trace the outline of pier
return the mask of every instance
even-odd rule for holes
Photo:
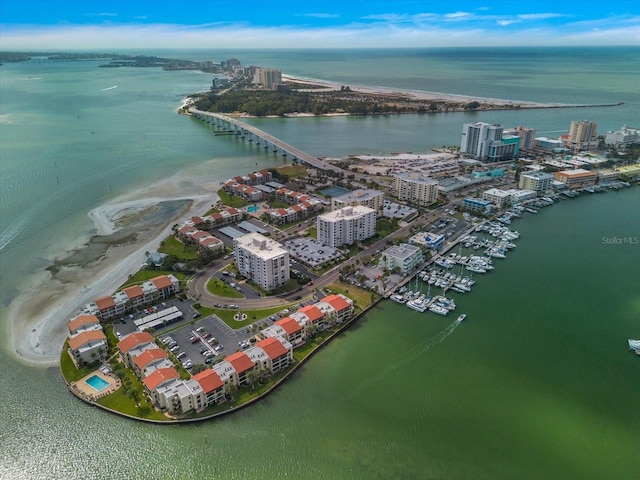
[[[260,129],[233,117],[217,113],[207,112],[195,109],[190,109],[189,111],[192,117],[219,128],[221,130],[216,135],[225,134],[229,135],[234,134],[246,141],[253,142],[258,146],[262,146],[265,150],[270,149],[275,153],[281,153],[283,156],[322,170],[330,170],[343,173],[343,170],[303,151],[265,132]]]

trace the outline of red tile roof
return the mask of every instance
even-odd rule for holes
[[[137,285],[133,286],[131,286],[124,289],[123,290],[129,299],[132,299],[144,296],[144,293],[141,287]]]
[[[162,384],[164,382],[168,380],[175,379],[179,378],[179,373],[172,367],[167,367],[165,368],[157,369],[144,379],[143,382],[148,390],[152,391]]]
[[[94,300],[94,302],[100,311],[106,310],[115,306],[115,302],[113,298],[110,296],[105,296]]]
[[[239,375],[255,367],[250,358],[243,352],[236,352],[226,357],[225,360],[229,362],[233,367]]]
[[[350,307],[349,303],[340,295],[333,294],[328,296],[323,299],[324,302],[328,303],[337,311],[341,311]]]
[[[298,311],[306,315],[313,322],[322,319],[324,315],[320,309],[314,305],[309,305],[299,309]]]
[[[279,339],[274,337],[270,337],[256,343],[256,346],[262,348],[267,354],[271,360],[273,360],[287,354],[287,350]]]
[[[118,343],[118,349],[123,353],[127,352],[133,348],[141,344],[146,343],[153,342],[154,340],[153,336],[147,332],[142,332],[138,333],[133,333],[127,336]]]
[[[71,320],[68,324],[69,331],[75,331],[80,327],[84,325],[91,324],[99,324],[98,318],[94,315],[81,315]]]
[[[207,369],[191,377],[199,383],[205,393],[206,394],[210,393],[224,386],[224,384],[217,373],[211,369]]]
[[[170,279],[166,275],[162,275],[157,277],[151,279],[151,280],[158,289],[169,288],[173,285]]]
[[[202,239],[203,238],[207,238],[211,236],[211,234],[207,232],[199,230],[192,234],[192,238],[198,240]]]
[[[178,232],[181,234],[186,235],[189,233],[197,230],[195,227],[187,225],[179,229]]]
[[[69,346],[72,350],[76,350],[85,344],[91,341],[95,341],[102,340],[106,341],[106,336],[102,330],[89,330],[81,333],[69,339]]]
[[[142,369],[149,365],[152,361],[157,359],[168,358],[167,353],[162,349],[158,348],[154,348],[145,351],[141,354],[136,357],[134,361],[138,369]]]
[[[285,330],[288,335],[292,335],[302,330],[302,328],[295,320],[290,317],[286,317],[274,323],[280,326]]]

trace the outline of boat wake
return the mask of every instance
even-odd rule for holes
[[[368,380],[357,385],[354,389],[349,392],[348,397],[354,396],[361,390],[373,384],[378,383],[380,379],[387,375],[392,373],[402,367],[413,362],[416,358],[425,353],[448,338],[462,322],[459,318],[454,321],[446,328],[432,337],[418,344],[410,350],[395,363],[391,364],[386,368],[381,370],[379,374],[369,378]]]
[[[101,89],[100,91],[105,91],[112,90],[118,88],[117,84],[116,86],[113,86]]]

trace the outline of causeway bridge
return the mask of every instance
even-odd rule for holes
[[[263,131],[236,118],[217,113],[212,113],[191,108],[189,111],[192,116],[204,122],[215,126],[225,131],[239,136],[246,141],[253,142],[257,145],[261,145],[265,149],[272,149],[273,152],[279,152],[285,157],[289,157],[294,160],[304,163],[321,170],[332,170],[338,172],[343,172],[340,168],[318,158],[308,154],[289,144]]]

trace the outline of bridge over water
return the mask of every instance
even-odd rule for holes
[[[341,169],[325,161],[306,153],[291,145],[263,131],[236,118],[230,117],[222,114],[207,112],[195,109],[190,109],[191,115],[200,120],[220,128],[224,131],[238,135],[245,140],[250,142],[254,142],[258,145],[262,145],[266,149],[270,148],[275,152],[281,152],[283,156],[288,157],[322,170],[332,170],[338,172],[343,172]]]

